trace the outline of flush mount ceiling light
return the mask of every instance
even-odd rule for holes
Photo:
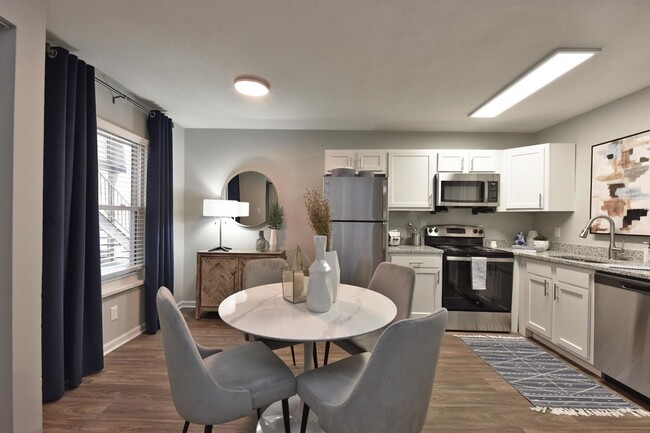
[[[580,49],[560,48],[553,52],[478,108],[470,113],[468,117],[477,118],[490,118],[495,117],[545,86],[601,51],[600,49]]]
[[[247,75],[243,75],[237,77],[234,82],[235,89],[239,92],[246,95],[251,96],[264,96],[269,93],[270,85],[267,81],[259,77]]]

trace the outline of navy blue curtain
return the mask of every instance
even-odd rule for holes
[[[100,260],[99,249],[98,180],[94,69],[64,49],[57,47],[46,55],[45,88],[43,192],[42,319],[42,384],[44,401],[56,400],[64,394],[65,389],[79,387],[83,376],[103,369],[103,351]]]
[[[173,166],[172,162],[173,148],[172,120],[158,111],[152,111],[148,119],[147,125],[149,136],[147,171],[146,217],[145,230],[145,313],[146,331],[150,334],[155,334],[159,328],[156,304],[156,294],[160,286],[165,286],[173,291],[174,270],[173,253]]]

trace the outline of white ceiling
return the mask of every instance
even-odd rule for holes
[[[47,28],[50,39],[64,44],[103,73],[108,80],[163,109],[184,128],[216,128],[536,132],[650,85],[650,0],[110,0],[50,0]],[[469,119],[466,115],[557,47],[602,48],[603,52],[495,119]],[[271,82],[271,93],[265,99],[254,99],[237,94],[231,83],[240,74],[257,74]]]

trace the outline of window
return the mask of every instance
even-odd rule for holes
[[[146,166],[147,141],[130,133],[98,119],[98,129],[97,134],[99,179],[98,180],[101,269],[102,279],[105,281],[137,273],[144,267]]]

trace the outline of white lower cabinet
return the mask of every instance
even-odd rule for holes
[[[593,362],[592,348],[593,334],[593,276],[595,272],[561,265],[553,265],[542,261],[528,260],[526,268],[527,296],[527,311],[526,328],[546,338],[558,346],[575,354],[588,361]]]
[[[416,255],[406,254],[391,254],[390,261],[393,263],[414,268],[416,273],[413,301],[411,313],[412,317],[424,316],[432,313],[441,307],[442,297],[441,288],[442,256],[438,254]]]

